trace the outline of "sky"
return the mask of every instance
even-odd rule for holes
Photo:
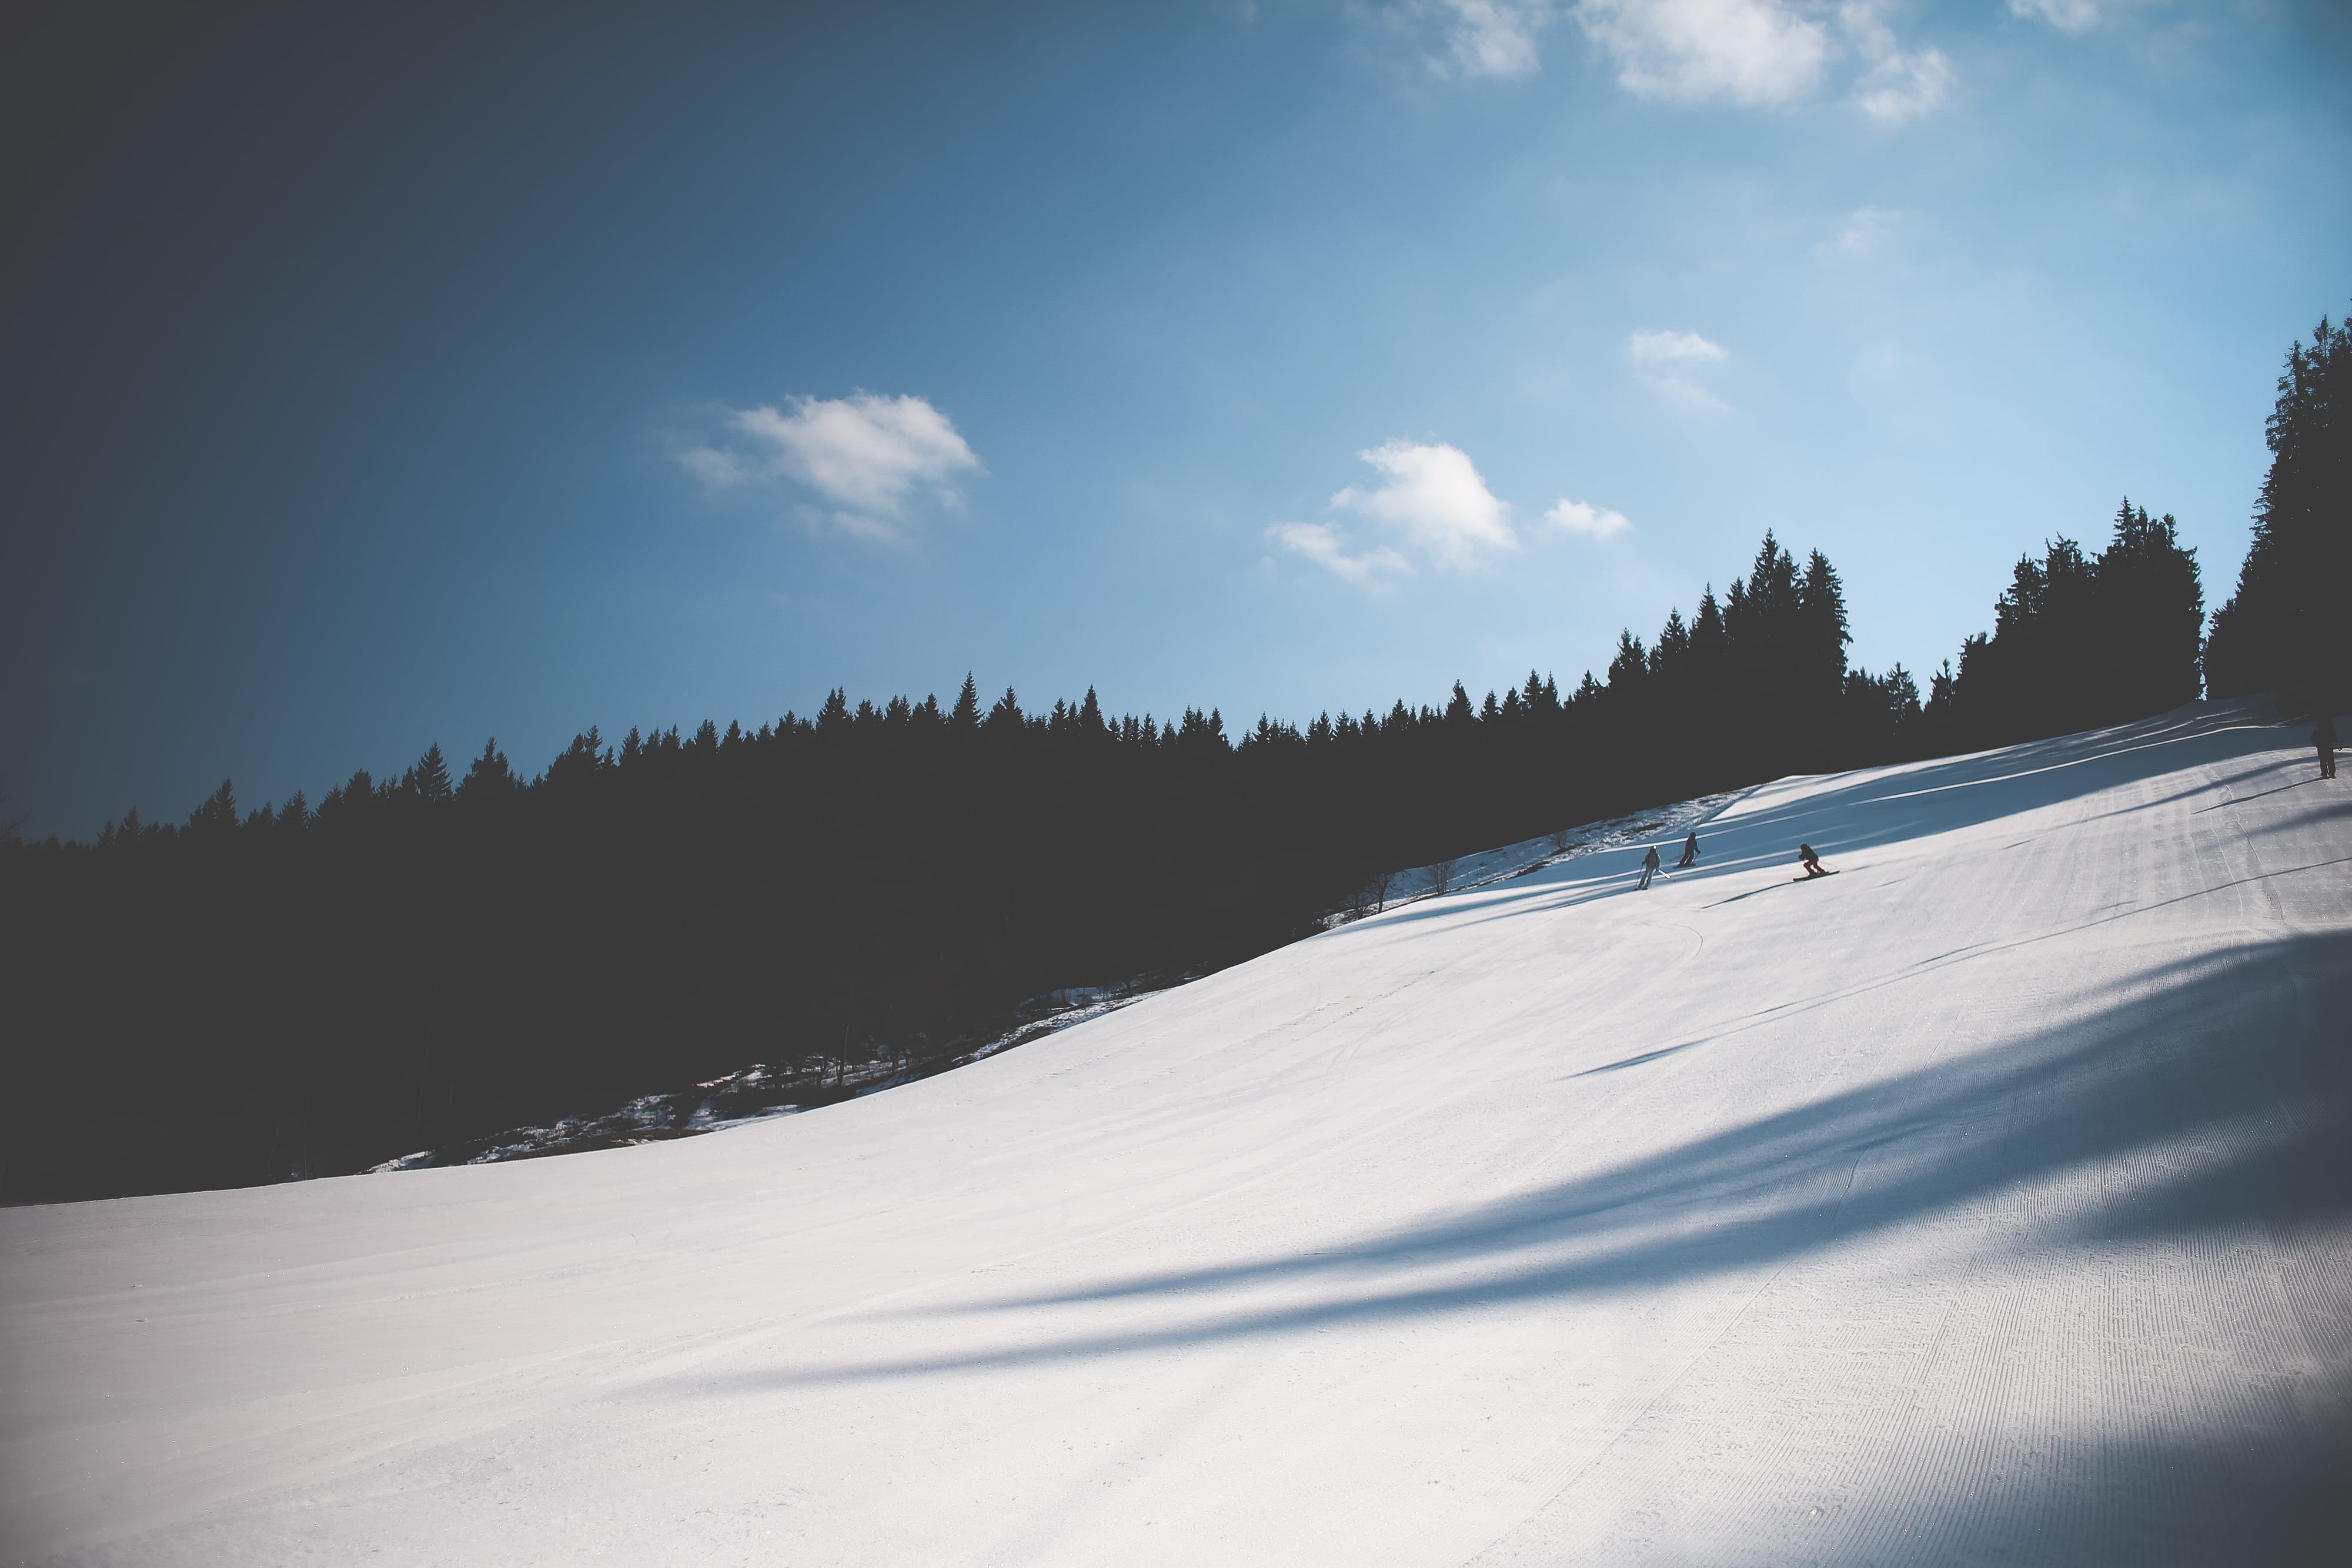
[[[1567,684],[1745,569],[1766,529],[1841,570],[1860,665],[1930,670],[1983,628],[2017,556],[2062,533],[2096,546],[2122,497],[2178,518],[2216,604],[2232,586],[2267,456],[2262,429],[2288,344],[2352,304],[2352,25],[2336,6],[2274,0],[1430,0],[1398,4],[912,5],[37,6],[0,69],[0,777],[25,832],[87,838],[126,809],[176,820],[227,778],[245,808],[497,740],[529,772],[582,731],[771,720],[824,700],[1013,688],[1031,709],[1095,688],[1113,713],[1219,708],[1231,727],[1481,694],[1541,670]]]

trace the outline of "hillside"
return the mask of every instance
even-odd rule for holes
[[[1700,867],[1633,894],[1636,842],[1364,919],[940,1078],[712,1136],[557,1159],[0,1211],[0,1433],[5,1562],[187,1567],[282,1563],[1275,1564],[2212,1563],[2321,1561],[2352,1549],[2352,792],[2317,780],[2301,734],[2213,704],[2117,728],[1969,757],[1761,786],[1703,823]],[[1800,839],[1842,874],[1792,883]]]

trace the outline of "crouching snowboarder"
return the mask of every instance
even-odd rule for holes
[[[1637,890],[1645,890],[1650,886],[1653,876],[1660,868],[1662,862],[1656,848],[1654,844],[1648,850],[1642,862]]]
[[[1695,863],[1699,855],[1699,841],[1696,832],[1693,831],[1688,834],[1676,864],[1677,869],[1687,868]]]
[[[1801,842],[1798,858],[1804,868],[1805,877],[1809,879],[1832,874],[1822,867],[1817,852],[1808,843]]]

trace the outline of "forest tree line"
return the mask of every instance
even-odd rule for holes
[[[2294,349],[2270,434],[2275,459],[2246,574],[2204,648],[2199,570],[2172,521],[2125,502],[2096,555],[2063,538],[2021,559],[1993,618],[1921,692],[1910,672],[1853,669],[1844,586],[1823,554],[1799,559],[1769,532],[1745,571],[1644,642],[1627,630],[1605,672],[1564,691],[1545,674],[1475,701],[1458,682],[1444,703],[1230,729],[1220,712],[1111,716],[1092,693],[1033,710],[1010,691],[988,703],[969,676],[953,700],[847,701],[758,726],[583,734],[536,774],[519,773],[494,741],[457,766],[435,748],[392,778],[359,772],[321,796],[243,810],[229,782],[179,823],[110,822],[94,844],[6,843],[0,909],[12,968],[4,1190],[55,1198],[240,1185],[356,1170],[409,1151],[612,1105],[746,1065],[868,1059],[893,1043],[939,1051],[1051,988],[1214,967],[1309,934],[1365,898],[1380,874],[1658,803],[1786,775],[1911,759],[2143,717],[2198,695],[2201,656],[2264,682],[2297,657],[2225,642],[2231,614],[2287,625],[2263,594],[2295,591],[2314,529],[2343,547],[2343,463],[2306,433],[2340,379],[2345,335],[2324,323],[2315,350]]]

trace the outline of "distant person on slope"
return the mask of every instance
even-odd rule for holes
[[[2317,753],[2323,779],[2333,779],[2336,776],[2335,754],[2338,742],[2332,715],[2322,713],[2311,737]]]
[[[1801,842],[1799,858],[1805,869],[1806,878],[1811,878],[1830,874],[1821,866],[1818,855],[1809,843]]]
[[[1661,866],[1661,860],[1656,848],[1654,844],[1649,848],[1642,863],[1637,890],[1645,890],[1650,886],[1652,878]]]
[[[1699,854],[1699,843],[1698,837],[1695,831],[1689,833],[1683,847],[1681,855],[1676,863],[1678,869],[1686,868],[1694,864]]]

